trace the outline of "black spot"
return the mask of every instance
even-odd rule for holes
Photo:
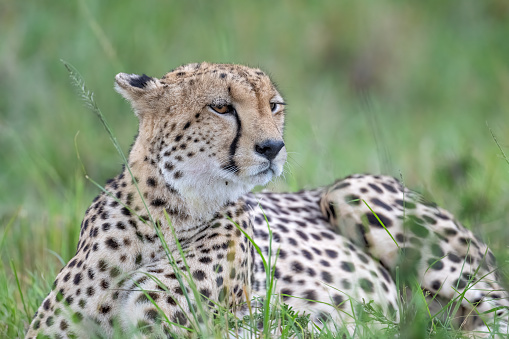
[[[343,288],[348,289],[352,288],[351,287],[351,283],[348,280],[344,279],[343,279],[341,283],[342,283]]]
[[[228,288],[225,286],[224,286],[219,293],[218,299],[220,300],[218,301],[223,301],[227,296],[228,292]]]
[[[119,245],[116,239],[112,238],[108,238],[105,242],[105,243],[110,249],[117,250],[119,246]]]
[[[73,282],[75,285],[79,285],[81,281],[81,273],[77,273],[74,277]]]
[[[142,255],[140,252],[135,258],[135,264],[137,265],[141,264],[142,260]]]
[[[83,315],[79,312],[75,312],[71,317],[72,322],[74,323],[78,323],[82,321],[83,317]]]
[[[99,306],[99,312],[102,314],[106,314],[111,311],[111,306],[106,304],[104,304]]]
[[[331,274],[325,271],[322,271],[321,276],[323,280],[327,283],[332,283],[333,280]]]
[[[359,284],[362,290],[369,293],[374,291],[374,287],[372,282],[369,280],[365,278],[363,278],[359,280]]]
[[[119,268],[117,267],[112,267],[110,270],[110,277],[114,278],[118,276],[121,272]]]
[[[377,213],[376,217],[372,212],[367,212],[366,215],[368,221],[370,225],[378,227],[383,227],[381,223],[380,225],[379,218],[382,223],[387,228],[392,226],[392,221],[381,213]],[[378,215],[378,220],[377,217]]]
[[[352,185],[348,182],[342,181],[344,182],[338,183],[338,184],[334,186],[334,190],[338,190],[349,186]]]
[[[99,270],[102,272],[106,271],[108,265],[107,264],[105,260],[101,259],[100,261],[99,259],[98,266]]]
[[[210,290],[206,288],[203,288],[199,290],[200,294],[207,298],[209,298],[211,294]]]
[[[313,290],[305,290],[303,296],[304,299],[308,299],[307,302],[310,303],[315,303],[317,299],[316,292]]]
[[[320,235],[330,240],[334,240],[335,238],[335,236],[329,232],[320,232]]]
[[[305,233],[299,230],[296,230],[297,235],[303,239],[303,240],[307,241],[309,238]]]
[[[443,220],[449,220],[450,218],[446,215],[441,213],[437,213],[434,215]]]
[[[444,228],[444,233],[448,236],[455,236],[457,234],[457,230],[450,228],[446,228],[445,230]]]
[[[384,279],[389,283],[391,283],[391,279],[387,271],[387,270],[382,267],[380,267],[379,270],[381,273]]]
[[[344,197],[345,202],[351,205],[356,206],[360,204],[361,202],[360,197],[356,195],[350,194]]]
[[[191,123],[189,120],[185,125],[184,124],[183,130],[185,130],[190,127]]]
[[[388,205],[379,199],[378,198],[374,198],[370,200],[374,205],[378,206],[388,211],[392,211],[392,208]]]
[[[462,261],[462,259],[460,257],[453,253],[448,253],[448,256],[449,260],[455,263],[458,263]]]
[[[172,319],[172,321],[181,325],[186,325],[187,321],[185,314],[182,311],[178,310],[177,310],[173,316]]]
[[[158,317],[159,319],[159,314],[157,310],[154,308],[147,310],[145,313],[146,318],[151,320],[153,321],[157,321]]]
[[[397,193],[397,191],[393,186],[386,183],[382,183],[382,186],[389,191],[393,193]]]
[[[339,255],[338,254],[336,251],[332,250],[330,250],[326,249],[325,252],[330,258],[335,258]]]
[[[107,231],[110,229],[111,225],[108,223],[103,223],[102,226],[103,231]]]
[[[132,76],[129,80],[129,84],[134,87],[140,88],[144,88],[149,81],[153,80],[154,79],[144,74],[140,76]]]
[[[108,289],[110,284],[109,283],[107,280],[103,279],[101,282],[101,284],[100,284],[103,289]]]
[[[409,230],[417,236],[423,238],[427,237],[429,233],[429,231],[426,227],[421,225],[417,222],[415,218],[410,218],[413,216],[409,216],[406,222],[405,221],[405,226],[407,226]]]
[[[431,249],[432,254],[437,257],[443,257],[444,255],[444,253],[441,247],[437,244],[432,244]]]
[[[176,305],[176,301],[173,297],[169,296],[168,296],[166,300],[166,302],[170,305],[174,306]]]
[[[442,270],[444,266],[444,265],[440,259],[436,258],[431,258],[427,260],[429,267],[434,270]]]
[[[466,281],[460,278],[460,279],[455,280],[452,285],[454,287],[460,289],[462,289],[466,287],[467,283]],[[494,297],[493,294],[492,297]]]
[[[95,292],[94,288],[90,286],[90,287],[87,288],[86,293],[88,297],[89,295],[89,297],[94,295],[95,293]]]
[[[346,262],[344,261],[341,263],[341,267],[344,271],[349,272],[354,272],[355,270],[355,266],[350,262]]]
[[[64,305],[68,306],[72,304],[74,299],[73,298],[72,296],[68,296],[64,301]]]
[[[329,262],[324,260],[320,260],[320,264],[321,264],[326,267],[330,267],[330,263]]]
[[[463,245],[467,245],[469,241],[470,240],[464,237],[461,237],[457,240]]]
[[[183,173],[180,171],[176,171],[174,174],[174,179],[178,179],[182,177],[183,177]]]
[[[204,271],[200,270],[197,270],[193,272],[193,278],[199,281],[200,281],[204,280],[205,276],[206,276]]]
[[[149,177],[147,180],[147,185],[153,187],[157,187],[157,183],[156,181],[153,177]]]
[[[302,264],[296,261],[295,261],[291,263],[291,268],[295,273],[299,273],[303,272],[304,268],[303,268]]]
[[[165,200],[158,198],[155,199],[151,201],[151,205],[155,207],[158,207],[166,205],[167,202]]]
[[[179,286],[174,289],[174,293],[178,294],[179,295],[184,295],[184,293],[181,287]]]
[[[341,295],[335,294],[332,299],[333,299],[333,302],[335,306],[340,306],[343,302],[343,297]]]
[[[406,209],[415,209],[416,207],[417,206],[413,203],[408,201],[404,201],[400,199],[397,199],[395,202],[401,206]]]
[[[121,210],[121,213],[126,216],[130,216],[131,214],[131,213],[127,207],[123,207]]]
[[[199,262],[206,264],[213,262],[211,261],[213,260],[209,257],[203,257],[199,259]]]
[[[419,238],[413,237],[411,237],[410,240],[410,242],[412,245],[419,246],[419,247],[422,246],[422,242]]]
[[[311,260],[313,259],[313,255],[308,251],[304,249],[303,248],[302,253],[304,256],[306,258],[310,260]],[[281,251],[283,250],[280,250],[280,257],[283,258],[281,255]]]
[[[428,223],[432,225],[435,225],[437,221],[433,218],[427,215],[422,215],[422,218]],[[456,231],[453,230],[455,233],[456,235]],[[447,228],[446,231],[447,233]]]
[[[375,184],[372,183],[368,183],[368,187],[369,186],[378,193],[381,193],[379,194],[383,193],[383,191],[380,187]]]

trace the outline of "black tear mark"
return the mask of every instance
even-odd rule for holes
[[[129,82],[131,86],[140,88],[144,88],[149,81],[153,80],[153,78],[144,74],[140,76],[135,76],[131,78]]]
[[[238,175],[238,167],[235,162],[234,157],[236,150],[238,146],[238,142],[242,133],[242,128],[241,121],[236,111],[234,109],[233,114],[235,118],[237,126],[237,132],[230,146],[229,153],[229,162],[222,168],[225,170],[232,173],[237,173]]]

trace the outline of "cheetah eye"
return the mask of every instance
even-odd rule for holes
[[[209,105],[210,108],[215,112],[219,114],[223,114],[230,113],[234,111],[234,108],[230,105]]]
[[[274,113],[280,110],[281,106],[285,105],[284,104],[284,103],[273,102],[271,103],[270,104],[270,108],[272,112],[273,113]]]

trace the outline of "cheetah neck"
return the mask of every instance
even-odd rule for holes
[[[164,178],[152,174],[137,163],[131,165],[131,172],[127,169],[110,184],[116,185],[124,185],[126,194],[129,195],[127,202],[128,207],[141,217],[150,214],[154,222],[158,220],[166,224],[167,216],[177,232],[183,232],[195,229],[197,225],[204,224],[220,214],[226,205],[231,205],[232,203],[228,201],[221,202],[217,201],[214,204],[214,208],[204,208],[204,203],[200,201],[200,197],[197,192],[193,192],[194,196],[188,193],[185,198],[174,188],[165,182]],[[136,186],[132,179],[131,173],[136,180]]]
[[[162,211],[166,211],[177,231],[178,230],[185,230],[206,222],[221,214],[225,207],[236,202],[253,187],[231,182],[227,183],[223,180],[218,180],[202,175],[191,178],[184,178],[172,183],[171,178],[164,178],[162,171],[155,165],[157,159],[147,158],[145,148],[137,139],[129,156],[130,173],[126,168],[123,174],[132,187],[138,207],[142,207],[146,205],[150,213],[161,214],[164,220],[164,215]],[[131,180],[131,173],[137,181],[137,188]]]

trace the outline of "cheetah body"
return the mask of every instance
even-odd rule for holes
[[[139,133],[129,156],[129,167],[105,186],[105,191],[94,200],[83,221],[76,254],[57,276],[52,290],[42,303],[29,328],[27,337],[35,337],[38,333],[58,337],[111,337],[118,331],[128,334],[137,331],[150,337],[181,333],[203,321],[197,314],[193,288],[210,307],[224,306],[243,314],[248,311],[246,302],[257,296],[263,298],[266,292],[266,268],[251,239],[275,266],[276,291],[283,301],[301,312],[311,313],[313,322],[320,324],[328,319],[347,326],[355,326],[355,314],[362,304],[371,300],[390,319],[398,320],[398,293],[395,279],[399,267],[415,269],[415,275],[424,289],[447,301],[466,290],[461,306],[466,310],[488,311],[494,307],[507,307],[506,294],[495,282],[491,252],[449,213],[424,201],[393,178],[357,174],[323,188],[295,193],[248,193],[255,185],[263,185],[281,173],[287,156],[282,137],[285,102],[263,71],[242,66],[201,63],[181,66],[159,79],[120,73],[116,79],[116,88],[131,104],[140,121]],[[484,326],[477,316],[470,324],[473,329]],[[482,321],[495,315],[504,316],[503,310],[483,316]],[[474,283],[479,289],[468,289]]]

